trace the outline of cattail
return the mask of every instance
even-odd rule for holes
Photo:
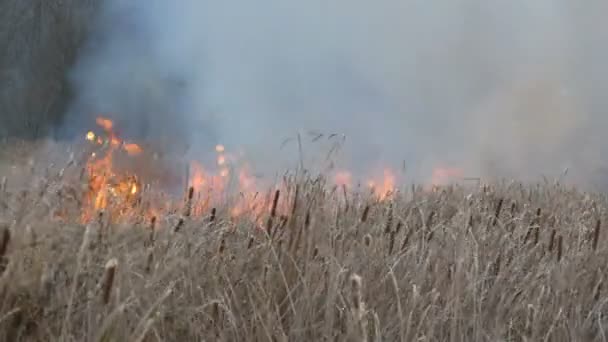
[[[596,224],[593,237],[593,244],[592,244],[594,252],[596,250],[598,245],[600,232],[601,226],[601,220],[598,219],[596,223]]]
[[[180,218],[175,226],[173,231],[177,233],[182,228],[184,224],[184,219],[182,218]]]
[[[557,230],[553,229],[550,236],[548,250],[550,253],[553,250],[555,241],[556,231]]]
[[[517,209],[517,202],[515,201],[513,201],[511,207],[511,216],[514,216]]]
[[[220,244],[218,248],[218,255],[223,255],[226,245],[225,237],[220,240]]]
[[[435,210],[431,211],[426,221],[426,227],[428,228],[432,227],[433,221],[433,219],[435,215]]]
[[[216,209],[214,206],[211,211],[210,220],[211,224],[212,223],[215,221],[216,217]]]
[[[405,251],[408,245],[409,241],[410,238],[413,233],[413,229],[409,229],[402,243],[401,247],[401,251]]]
[[[351,275],[351,300],[352,308],[354,313],[359,313],[363,310],[362,293],[362,278],[356,274]]]
[[[291,213],[293,218],[294,216],[295,218],[296,209],[297,211],[299,192],[299,186],[300,185],[296,184],[294,194],[294,198]]]
[[[363,239],[365,247],[369,247],[371,245],[372,239],[371,235],[370,234],[366,234]]]
[[[276,189],[271,209],[271,214],[270,212],[271,217],[275,217],[276,216],[276,212],[280,195],[280,190]]]
[[[108,304],[110,299],[111,293],[112,288],[115,277],[116,268],[118,264],[118,260],[116,258],[112,258],[107,262],[105,266],[105,271],[102,286],[102,298],[103,304]]]
[[[384,232],[386,234],[390,233],[392,227],[393,217],[393,202],[389,203],[387,215],[387,219]]]
[[[8,263],[7,253],[8,247],[11,237],[10,228],[8,227],[4,227],[2,232],[2,236],[0,242],[0,274],[4,272]]]
[[[319,251],[317,246],[315,246],[313,252],[312,258],[313,260],[317,258]]]
[[[392,255],[396,235],[396,231],[394,231],[390,233],[389,246],[389,255]]]
[[[252,237],[250,237],[247,247],[247,249],[251,249],[254,243],[254,238]]]
[[[402,229],[403,224],[402,221],[399,221],[397,224],[395,231],[395,234],[399,234],[401,229]]]
[[[428,233],[426,241],[427,243],[431,241],[434,236],[434,232],[436,231],[432,230]]]
[[[560,235],[558,236],[557,247],[557,261],[560,262],[562,258],[563,243],[563,239],[562,235]]]
[[[499,201],[497,206],[492,224],[492,226],[496,226],[502,209],[504,199],[502,197]]]
[[[361,222],[366,222],[367,220],[370,208],[370,206],[368,205],[366,205],[363,211],[361,218]]]
[[[493,273],[496,278],[498,276],[500,272],[501,262],[501,253],[499,253],[494,263],[493,268]]]
[[[305,216],[305,221],[304,225],[307,230],[310,226],[311,220],[311,212],[309,208]]]
[[[104,228],[103,221],[103,211],[100,211],[98,214],[98,220],[97,218],[98,224],[98,243],[100,246],[103,242],[103,232]]]
[[[219,323],[220,315],[219,305],[218,302],[214,302],[212,305],[212,310],[211,317],[214,324],[218,324]]]
[[[153,259],[154,259],[153,249],[150,249],[148,253],[147,259],[146,262],[145,271],[148,275],[151,272],[152,268]]]
[[[150,226],[149,241],[149,245],[154,245],[155,237],[155,230],[157,218],[154,215],[151,219]]]
[[[539,225],[534,228],[534,245],[537,245],[539,241],[540,229]]]
[[[194,187],[192,186],[190,186],[188,190],[188,194],[185,209],[185,213],[183,214],[187,217],[189,217],[191,216],[192,208],[192,202],[194,194]]]

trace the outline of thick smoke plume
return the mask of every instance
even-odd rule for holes
[[[327,134],[338,133],[345,137],[339,160],[347,167],[364,172],[378,165],[405,166],[410,177],[424,177],[436,165],[464,167],[467,176],[503,176],[535,179],[541,175],[558,176],[566,167],[585,179],[602,166],[603,131],[608,127],[605,64],[606,31],[601,14],[608,9],[601,1],[506,1],[458,0],[442,2],[410,0],[205,1],[107,0],[95,31],[71,75],[76,92],[65,129],[79,132],[98,114],[110,115],[131,136],[154,141],[166,148],[194,155],[212,152],[216,143],[245,150],[252,160],[265,168],[291,165],[299,159],[297,144],[283,142],[300,132],[306,158],[318,152],[310,141],[315,132]]]

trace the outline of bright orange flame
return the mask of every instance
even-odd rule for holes
[[[118,138],[114,137],[111,137],[110,140],[110,144],[115,148],[120,146],[121,142]]]
[[[113,128],[113,121],[112,121],[109,119],[101,117],[99,117],[96,119],[96,123],[107,131],[111,131]]]
[[[86,136],[86,139],[89,141],[94,141],[96,136],[95,137],[95,133],[91,131],[89,131]]]
[[[384,200],[391,196],[395,192],[396,178],[393,171],[387,167],[383,172],[383,176],[379,179],[372,179],[367,182],[367,186],[371,189],[376,197],[380,200]]]
[[[142,149],[139,145],[132,143],[125,143],[123,147],[124,150],[131,156],[140,154],[143,150]]]
[[[203,187],[207,185],[207,179],[208,177],[204,169],[200,164],[196,162],[192,162],[190,166],[190,170],[192,174],[191,177],[189,186],[191,186],[198,192],[202,191]]]

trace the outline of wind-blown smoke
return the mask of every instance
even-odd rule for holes
[[[399,166],[404,160],[411,177],[425,175],[436,162],[463,167],[469,176],[488,175],[527,177],[559,174],[566,166],[587,176],[600,165],[601,136],[608,123],[604,110],[606,81],[602,69],[606,49],[600,44],[603,32],[600,1],[575,4],[569,1],[525,0],[502,2],[474,0],[439,2],[407,0],[210,1],[108,0],[96,30],[72,75],[77,94],[70,111],[68,129],[79,128],[98,113],[108,114],[131,135],[155,140],[167,147],[179,148],[193,155],[211,150],[216,143],[245,148],[251,159],[264,166],[279,167],[278,160],[293,163],[299,158],[296,144],[280,145],[301,131],[303,140],[311,141],[307,131],[343,134],[346,138],[341,160],[355,170],[388,163]],[[303,153],[313,150],[309,142]]]

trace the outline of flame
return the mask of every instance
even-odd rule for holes
[[[142,148],[139,145],[132,143],[126,143],[123,145],[123,149],[130,155],[137,155],[143,152]]]
[[[143,160],[147,155],[141,145],[131,142],[126,142],[113,131],[115,125],[110,119],[99,117],[95,122],[104,130],[104,134],[96,134],[92,131],[87,132],[85,139],[93,144],[86,166],[88,184],[82,211],[82,222],[88,222],[101,210],[109,212],[111,217],[119,219],[133,217],[143,214],[146,218],[157,217],[164,212],[174,212],[184,206],[182,202],[161,196],[152,204],[148,201],[144,206],[140,203],[151,196],[147,186],[144,192],[139,175],[120,171],[116,164],[122,166],[118,158],[142,155],[137,160]],[[188,186],[193,188],[194,196],[188,199],[191,216],[207,215],[212,207],[222,207],[226,205],[232,219],[247,217],[260,225],[265,225],[263,221],[271,209],[275,191],[261,192],[254,176],[242,153],[228,151],[223,144],[214,145],[215,162],[207,166],[197,161],[189,162],[189,173]],[[345,191],[355,184],[365,184],[375,199],[382,201],[391,199],[397,189],[397,174],[387,166],[371,176],[356,180],[354,173],[349,170],[338,170],[333,175],[333,181],[335,185],[344,187]],[[462,178],[463,170],[455,167],[437,167],[432,171],[431,180],[432,185],[446,184],[450,180]],[[290,193],[284,184],[279,187],[281,195],[277,211],[278,216],[289,212]]]
[[[88,178],[88,188],[85,197],[81,221],[86,222],[93,218],[96,213],[103,210],[110,210],[113,217],[120,216],[128,211],[133,207],[134,201],[134,197],[139,191],[139,186],[137,177],[132,175],[117,173],[114,166],[114,154],[121,149],[129,155],[141,153],[142,149],[136,144],[125,144],[117,137],[113,131],[113,121],[100,117],[96,119],[96,123],[103,128],[107,135],[109,144],[107,149],[92,152],[87,163],[85,168]],[[86,137],[88,141],[95,142],[100,145],[104,143],[101,137],[96,138],[93,132],[89,132]]]
[[[114,124],[112,123],[114,122],[109,119],[101,117],[97,117],[99,118],[96,118],[96,123],[103,128],[106,132],[112,131]]]

